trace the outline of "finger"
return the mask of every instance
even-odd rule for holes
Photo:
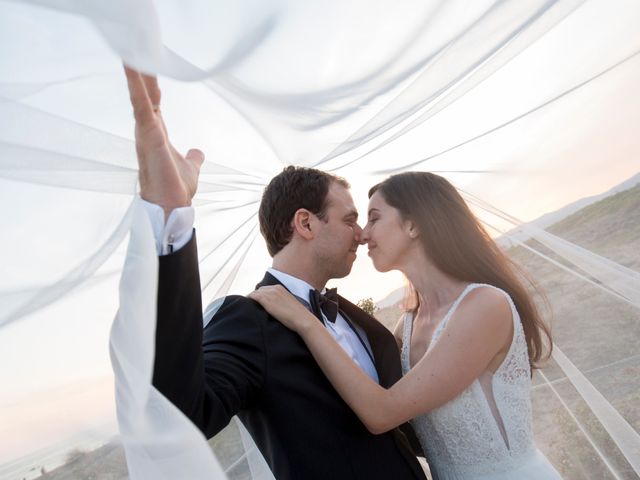
[[[200,167],[203,163],[205,158],[204,154],[201,150],[197,149],[190,149],[187,153],[185,157],[185,159],[192,161],[198,165]]]
[[[145,74],[141,74],[142,78],[150,100],[153,106],[159,108],[161,101],[161,91],[158,84],[157,77]]]
[[[247,297],[258,302],[259,302],[262,297],[261,292],[257,291],[259,290],[255,290],[253,291],[247,295]]]
[[[124,69],[127,81],[131,104],[133,108],[134,116],[137,122],[145,123],[153,120],[154,116],[152,105],[145,87],[141,74],[137,71],[125,65],[124,64]]]

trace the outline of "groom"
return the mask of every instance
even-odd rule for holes
[[[378,436],[370,433],[333,389],[299,336],[269,316],[256,302],[241,296],[227,296],[206,327],[202,328],[202,310],[195,234],[192,230],[193,212],[189,206],[195,193],[200,166],[204,159],[202,153],[192,149],[184,158],[171,147],[159,112],[160,92],[155,79],[126,68],[128,84],[136,122],[136,142],[140,171],[141,193],[155,227],[160,256],[154,385],[198,426],[208,438],[218,433],[236,413],[246,426],[277,479],[425,479],[424,475],[404,435],[397,429]],[[374,319],[342,297],[332,298],[320,294],[329,279],[347,276],[355,259],[361,230],[357,223],[357,214],[345,180],[315,169],[288,167],[271,181],[264,192],[259,212],[261,231],[274,262],[259,285],[282,284],[314,312],[350,356],[369,375],[386,388],[397,381],[401,373],[398,351],[393,336]]]

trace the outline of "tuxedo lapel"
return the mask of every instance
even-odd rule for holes
[[[308,299],[301,298],[293,293],[281,282],[274,276],[268,272],[266,272],[262,280],[256,285],[256,289],[257,289],[263,286],[281,285],[288,291],[297,299],[308,309],[311,311],[311,307],[309,303]],[[322,324],[322,320],[318,320],[321,322]]]
[[[379,377],[380,385],[387,388],[394,384],[401,376],[401,369],[397,345],[394,338],[386,328],[374,318],[355,305],[339,295],[340,314],[347,316],[349,320],[363,329],[367,336],[373,354],[375,366]]]
[[[352,303],[341,296],[338,296],[340,313],[355,325],[361,327],[366,334],[372,351],[374,362],[374,366],[378,374],[380,385],[387,388],[394,384],[401,376],[401,368],[397,346],[394,338],[386,328],[374,318]],[[274,276],[267,271],[262,280],[257,284],[256,289],[262,286],[275,285],[284,285]],[[305,306],[309,305],[306,299],[301,299],[306,302]]]

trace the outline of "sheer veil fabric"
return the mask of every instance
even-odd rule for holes
[[[635,478],[640,473],[639,392],[640,278],[637,203],[624,203],[603,215],[594,232],[551,227],[555,215],[531,224],[537,217],[614,188],[631,192],[638,181],[640,106],[640,4],[630,0],[376,1],[297,1],[39,0],[18,2],[1,0],[0,11],[0,207],[5,225],[0,243],[0,373],[0,478],[9,478],[29,461],[49,465],[64,447],[100,445],[117,432],[125,450],[130,478],[225,478],[225,472],[196,428],[151,386],[157,266],[149,225],[136,200],[137,165],[132,137],[132,118],[120,61],[161,77],[164,117],[177,148],[200,147],[207,155],[195,200],[204,301],[251,290],[269,261],[257,227],[257,207],[264,184],[286,164],[313,165],[350,179],[361,214],[366,210],[366,189],[392,172],[425,169],[446,176],[457,186],[491,233],[500,236],[506,247],[516,245],[553,278],[550,293],[557,343],[552,362],[534,382],[538,446],[572,473],[586,456],[598,463],[593,478]],[[354,299],[388,294],[363,260],[340,288]],[[564,434],[578,438],[571,447],[555,445],[546,420],[555,408],[567,419]],[[270,478],[270,473],[245,431],[241,434],[253,478]],[[561,302],[579,293],[596,321],[573,313]],[[614,319],[592,328],[611,311]],[[569,207],[574,213],[586,202]]]

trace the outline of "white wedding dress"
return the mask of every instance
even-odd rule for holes
[[[519,316],[511,299],[505,292],[492,286],[479,284],[470,284],[459,296],[434,332],[430,347],[434,345],[447,323],[462,300],[471,290],[481,287],[494,288],[505,294],[511,307],[514,326],[514,334],[511,346],[503,362],[494,374],[487,371],[477,379],[458,396],[442,406],[411,421],[427,457],[434,479],[441,480],[500,480],[529,479],[544,480],[562,478],[534,444],[532,432],[530,389],[531,380],[526,341]],[[413,316],[408,313],[404,319],[403,346],[401,351],[403,374],[407,373],[410,368],[410,344]]]

